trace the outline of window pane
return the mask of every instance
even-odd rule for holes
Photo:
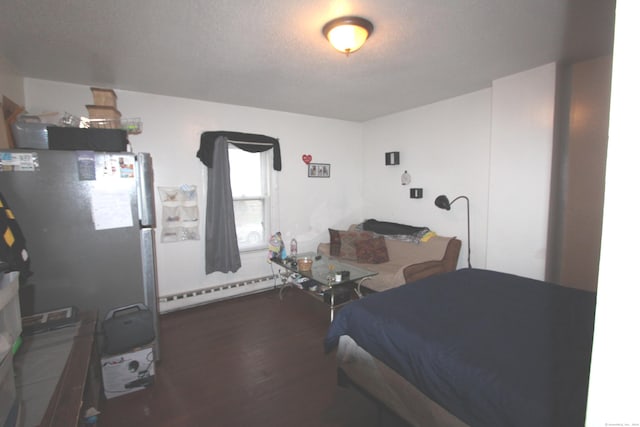
[[[229,150],[230,174],[233,198],[255,197],[263,195],[262,179],[263,175],[261,153],[250,153],[230,146]]]
[[[260,244],[264,242],[264,204],[263,200],[257,199],[249,200],[234,200],[234,210],[236,225],[236,231],[240,249]]]
[[[265,247],[267,238],[265,230],[269,230],[269,184],[268,169],[269,152],[257,153],[246,152],[230,145],[229,149],[230,171],[231,184],[234,201],[234,210],[236,230],[240,250],[251,250]]]

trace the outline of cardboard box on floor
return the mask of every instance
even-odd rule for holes
[[[3,95],[1,104],[2,112],[0,116],[0,149],[8,149],[15,148],[15,144],[12,136],[11,125],[24,110],[24,107],[21,107],[10,99]]]

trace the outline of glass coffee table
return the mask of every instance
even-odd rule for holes
[[[330,320],[333,321],[335,309],[349,302],[352,290],[361,298],[360,285],[366,280],[379,273],[342,262],[336,258],[311,252],[299,253],[296,258],[279,259],[272,259],[272,262],[286,269],[287,280],[280,289],[280,296],[281,300],[286,287],[298,287],[315,298],[327,303],[330,307]],[[312,262],[311,269],[299,269],[298,261],[309,258]],[[342,300],[346,292],[349,298]]]

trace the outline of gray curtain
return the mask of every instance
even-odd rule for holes
[[[229,159],[228,152],[228,139],[224,136],[218,136],[213,144],[212,165],[208,169],[208,193],[206,211],[205,267],[206,275],[218,271],[225,273],[237,271],[241,266],[241,261],[236,232],[233,200],[231,188]]]

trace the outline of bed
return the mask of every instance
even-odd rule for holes
[[[352,302],[338,312],[328,331],[324,349],[329,352],[336,348],[340,374],[386,405],[412,425],[447,426],[584,426],[595,307],[595,294],[513,275],[480,269],[464,269],[431,277]]]

